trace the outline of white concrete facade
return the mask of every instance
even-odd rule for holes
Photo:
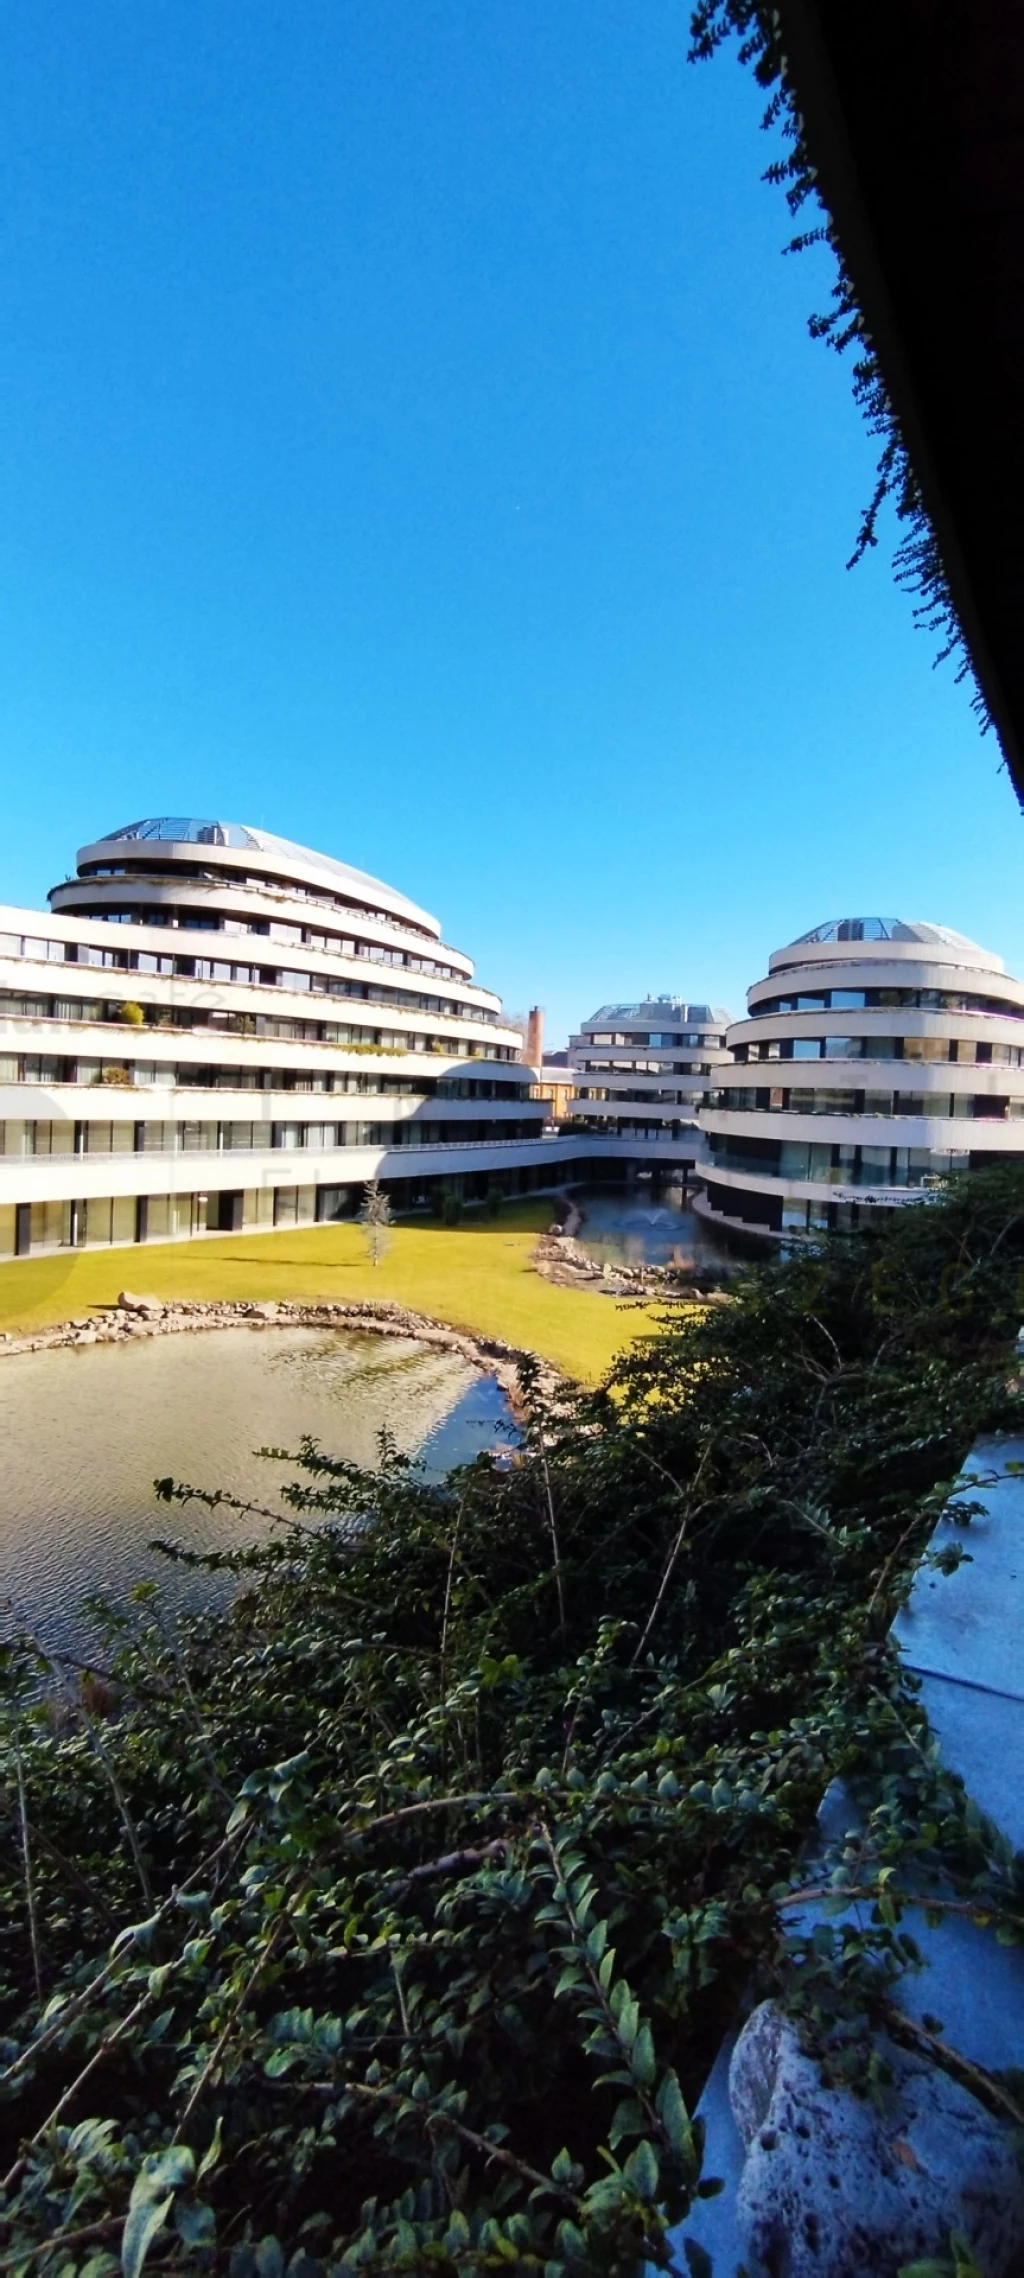
[[[0,1257],[311,1221],[351,1214],[366,1180],[379,1175],[400,1205],[416,1203],[437,1183],[471,1194],[552,1184],[568,1173],[567,1148],[543,1136],[543,1105],[530,1099],[533,1072],[520,1064],[520,1034],[503,1025],[499,999],[474,980],[471,959],[442,943],[438,921],[389,887],[337,861],[242,825],[156,818],[118,830],[80,851],[76,877],[51,890],[49,915],[0,906]]]
[[[697,1120],[698,1109],[706,1102],[720,1067],[729,1062],[726,1039],[730,1016],[724,1009],[667,995],[642,1002],[604,1005],[569,1039],[568,1060],[577,1093],[569,1105],[570,1124],[581,1133],[605,1143],[611,1139],[628,1143],[630,1153],[641,1161],[692,1166],[703,1160],[703,1144]]]
[[[729,1062],[699,1120],[707,1144],[706,1189],[697,1206],[710,1220],[768,1236],[814,1233],[831,1226],[854,1227],[868,1214],[919,1198],[943,1174],[1009,1158],[1024,1159],[1024,984],[1007,974],[999,957],[947,929],[920,921],[871,918],[830,921],[770,957],[768,975],[748,990],[748,1018],[728,1028]]]

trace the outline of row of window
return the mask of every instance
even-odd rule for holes
[[[208,1120],[173,1122],[78,1122],[10,1119],[0,1123],[0,1155],[7,1158],[48,1157],[306,1149],[320,1151],[338,1148],[453,1145],[492,1139],[504,1141],[540,1135],[540,1119],[513,1119],[501,1122],[473,1120],[447,1122],[412,1119],[402,1122],[223,1122]]]
[[[781,1112],[785,1113],[859,1116],[913,1116],[946,1119],[1005,1119],[1008,1115],[1024,1117],[1024,1099],[965,1094],[864,1091],[830,1089],[746,1087],[721,1091],[711,1097],[710,1105],[731,1112]]]
[[[680,1061],[646,1061],[642,1059],[618,1060],[602,1058],[596,1059],[574,1060],[574,1070],[583,1073],[623,1074],[630,1076],[645,1074],[662,1077],[669,1074],[688,1075],[705,1075],[710,1073],[710,1064],[690,1060]]]
[[[682,1032],[647,1031],[634,1033],[622,1032],[586,1032],[583,1040],[586,1045],[619,1047],[634,1046],[639,1050],[680,1047],[696,1049],[724,1046],[725,1036],[694,1031]]]
[[[748,1175],[773,1177],[783,1181],[817,1182],[868,1187],[905,1187],[926,1186],[940,1174],[969,1167],[969,1153],[892,1146],[832,1145],[800,1141],[737,1142],[715,1137],[710,1141],[713,1167]]]
[[[696,1123],[675,1117],[660,1119],[653,1116],[646,1122],[629,1121],[625,1119],[602,1117],[592,1112],[586,1116],[573,1115],[571,1120],[562,1124],[561,1130],[574,1138],[587,1135],[605,1139],[656,1141],[680,1141],[692,1146],[697,1138]]]
[[[185,1063],[124,1062],[47,1054],[0,1054],[0,1084],[79,1084],[168,1089],[228,1089],[234,1091],[293,1091],[404,1096],[435,1096],[448,1099],[525,1099],[532,1095],[530,1084],[516,1079],[446,1077],[437,1079],[418,1072],[414,1078],[381,1073],[376,1054],[370,1055],[371,1065],[365,1071],[317,1069],[269,1070]]]
[[[361,1184],[306,1184],[166,1195],[150,1194],[0,1205],[0,1259],[28,1255],[35,1250],[170,1240],[206,1233],[330,1222],[355,1215],[361,1200]],[[388,1179],[389,1192],[404,1204],[426,1204],[431,1187],[450,1188],[481,1199],[496,1178],[505,1191],[526,1193],[548,1186],[551,1171],[544,1161],[502,1169],[486,1160],[479,1170],[425,1174],[410,1161],[405,1177]]]
[[[706,1188],[707,1201],[713,1211],[754,1228],[770,1232],[804,1234],[831,1231],[855,1231],[864,1219],[864,1205],[821,1198],[795,1200],[724,1187],[708,1180]]]
[[[331,974],[244,963],[226,959],[107,948],[81,942],[67,944],[0,934],[0,956],[14,957],[207,983],[281,988],[294,992],[338,996],[406,1006],[410,1009],[497,1024],[500,1016],[494,1009],[412,991],[392,989]],[[401,962],[399,955],[381,952],[377,962]],[[152,1008],[151,1017],[157,1020],[164,1008]]]
[[[734,1063],[741,1066],[780,1060],[863,1059],[874,1061],[900,1060],[933,1063],[1018,1067],[1024,1065],[1024,1046],[932,1036],[911,1037],[828,1035],[822,1037],[773,1039],[765,1043],[744,1043],[732,1047]]]
[[[749,1018],[754,1019],[772,1015],[835,1010],[898,1009],[908,1008],[936,1012],[966,1012],[972,1014],[992,1014],[1019,1020],[1024,1018],[1024,1005],[988,995],[925,988],[872,986],[861,988],[835,988],[767,998],[749,1006]]]
[[[180,909],[164,904],[149,908],[87,906],[76,894],[73,913],[92,922],[153,926],[168,930],[219,931],[238,936],[249,935],[311,948],[333,956],[360,956],[453,980],[464,980],[465,974],[437,957],[357,939],[351,935],[312,929],[301,924],[263,919],[244,919],[209,910]],[[410,929],[382,913],[367,912],[389,928],[408,933]],[[61,955],[63,944],[47,944],[49,953]],[[349,925],[353,914],[347,911]]]
[[[161,887],[184,881],[219,886],[233,892],[242,891],[340,913],[349,925],[356,916],[371,919],[419,941],[425,939],[425,929],[414,925],[390,911],[374,909],[370,903],[351,897],[314,889],[274,877],[246,875],[209,865],[141,861],[118,864],[86,864],[79,869],[77,883],[91,879],[154,883]],[[110,913],[124,918],[124,922],[168,923],[164,908],[148,906],[138,912]],[[108,912],[102,908],[88,914],[104,917]]]
[[[399,1053],[432,1051],[447,1057],[483,1057],[511,1062],[519,1057],[513,1046],[483,1044],[463,1037],[430,1036],[415,1032],[302,1019],[297,1017],[233,1012],[214,1007],[178,1007],[160,1010],[140,1027],[174,1032],[203,1031],[240,1038],[327,1044],[345,1048],[379,1049]],[[0,1018],[42,1020],[138,1027],[137,1014],[131,1002],[27,996],[0,989]]]
[[[613,1110],[618,1103],[650,1106],[653,1112],[660,1105],[683,1105],[695,1112],[699,1102],[691,1093],[664,1089],[653,1091],[632,1090],[624,1088],[610,1092],[597,1088],[580,1087],[576,1095],[579,1099],[594,1102],[608,1102]]]

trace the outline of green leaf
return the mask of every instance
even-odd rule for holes
[[[218,2114],[212,2139],[198,2166],[197,2173],[198,2182],[218,2163],[220,2157],[223,2120],[223,2116]]]
[[[138,2278],[150,2246],[163,2227],[173,2203],[174,2195],[173,2190],[161,2199],[144,2198],[137,2200],[133,2191],[133,2202],[129,2208],[122,2236],[121,2257],[122,2278]]]
[[[215,2219],[212,2205],[203,2201],[187,2201],[177,2207],[175,2214],[175,2226],[180,2237],[185,2245],[197,2247],[212,2244],[215,2236]]]
[[[121,2239],[121,2269],[124,2278],[138,2278],[152,2243],[171,2213],[176,2192],[187,2187],[197,2168],[187,2144],[168,2144],[165,2150],[158,2150],[144,2161],[135,2178]]]
[[[620,2042],[628,2049],[632,2049],[639,2027],[639,2008],[626,1981],[619,1979],[613,1988],[610,1998],[610,2004]]]
[[[165,2149],[150,2155],[144,2160],[136,2177],[131,2196],[131,2205],[159,2197],[165,2190],[175,2191],[191,2184],[195,2174],[195,2159],[191,2149],[184,2145],[168,2145]]]
[[[665,2073],[657,2098],[657,2108],[665,2133],[666,2140],[677,2157],[685,2157],[692,2149],[692,2135],[689,2116],[674,2069],[670,2069]]]
[[[641,2088],[648,2088],[654,2083],[656,2063],[653,2039],[649,2025],[645,2022],[640,2025],[631,2053],[630,2064],[633,2077]]]
[[[626,2183],[646,2202],[653,2203],[658,2193],[660,2171],[657,2155],[649,2140],[643,2139],[629,2155],[624,2165],[623,2173]]]
[[[96,2160],[101,2161],[111,2148],[111,2141],[115,2133],[116,2123],[110,2119],[102,2121],[95,2118],[90,2118],[77,2124],[70,2132],[67,2138],[67,2150],[77,2162],[84,2163]]]
[[[626,2137],[641,2134],[645,2125],[645,2116],[637,2098],[632,2095],[628,2095],[619,2101],[610,2125],[608,2141],[614,2151]]]

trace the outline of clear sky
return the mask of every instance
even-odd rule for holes
[[[145,0],[46,0],[0,18],[0,720],[5,822],[0,898],[37,903],[83,841],[147,812],[249,819],[375,871],[430,907],[509,1005],[545,1004],[551,1043],[602,1000],[663,989],[739,1006],[771,949],[828,916],[862,912],[931,917],[983,940],[1024,972],[1019,814],[997,751],[913,620],[881,551],[853,574],[844,569],[874,464],[841,365],[805,331],[828,286],[822,255],[784,260],[785,202],[764,184],[759,93],[732,57],[689,67],[686,0]]]

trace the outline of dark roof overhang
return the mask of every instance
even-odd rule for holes
[[[785,53],[787,82],[802,122],[803,135],[939,548],[950,593],[976,677],[1018,794],[1024,802],[1024,11],[1003,0],[775,0],[773,14]]]

